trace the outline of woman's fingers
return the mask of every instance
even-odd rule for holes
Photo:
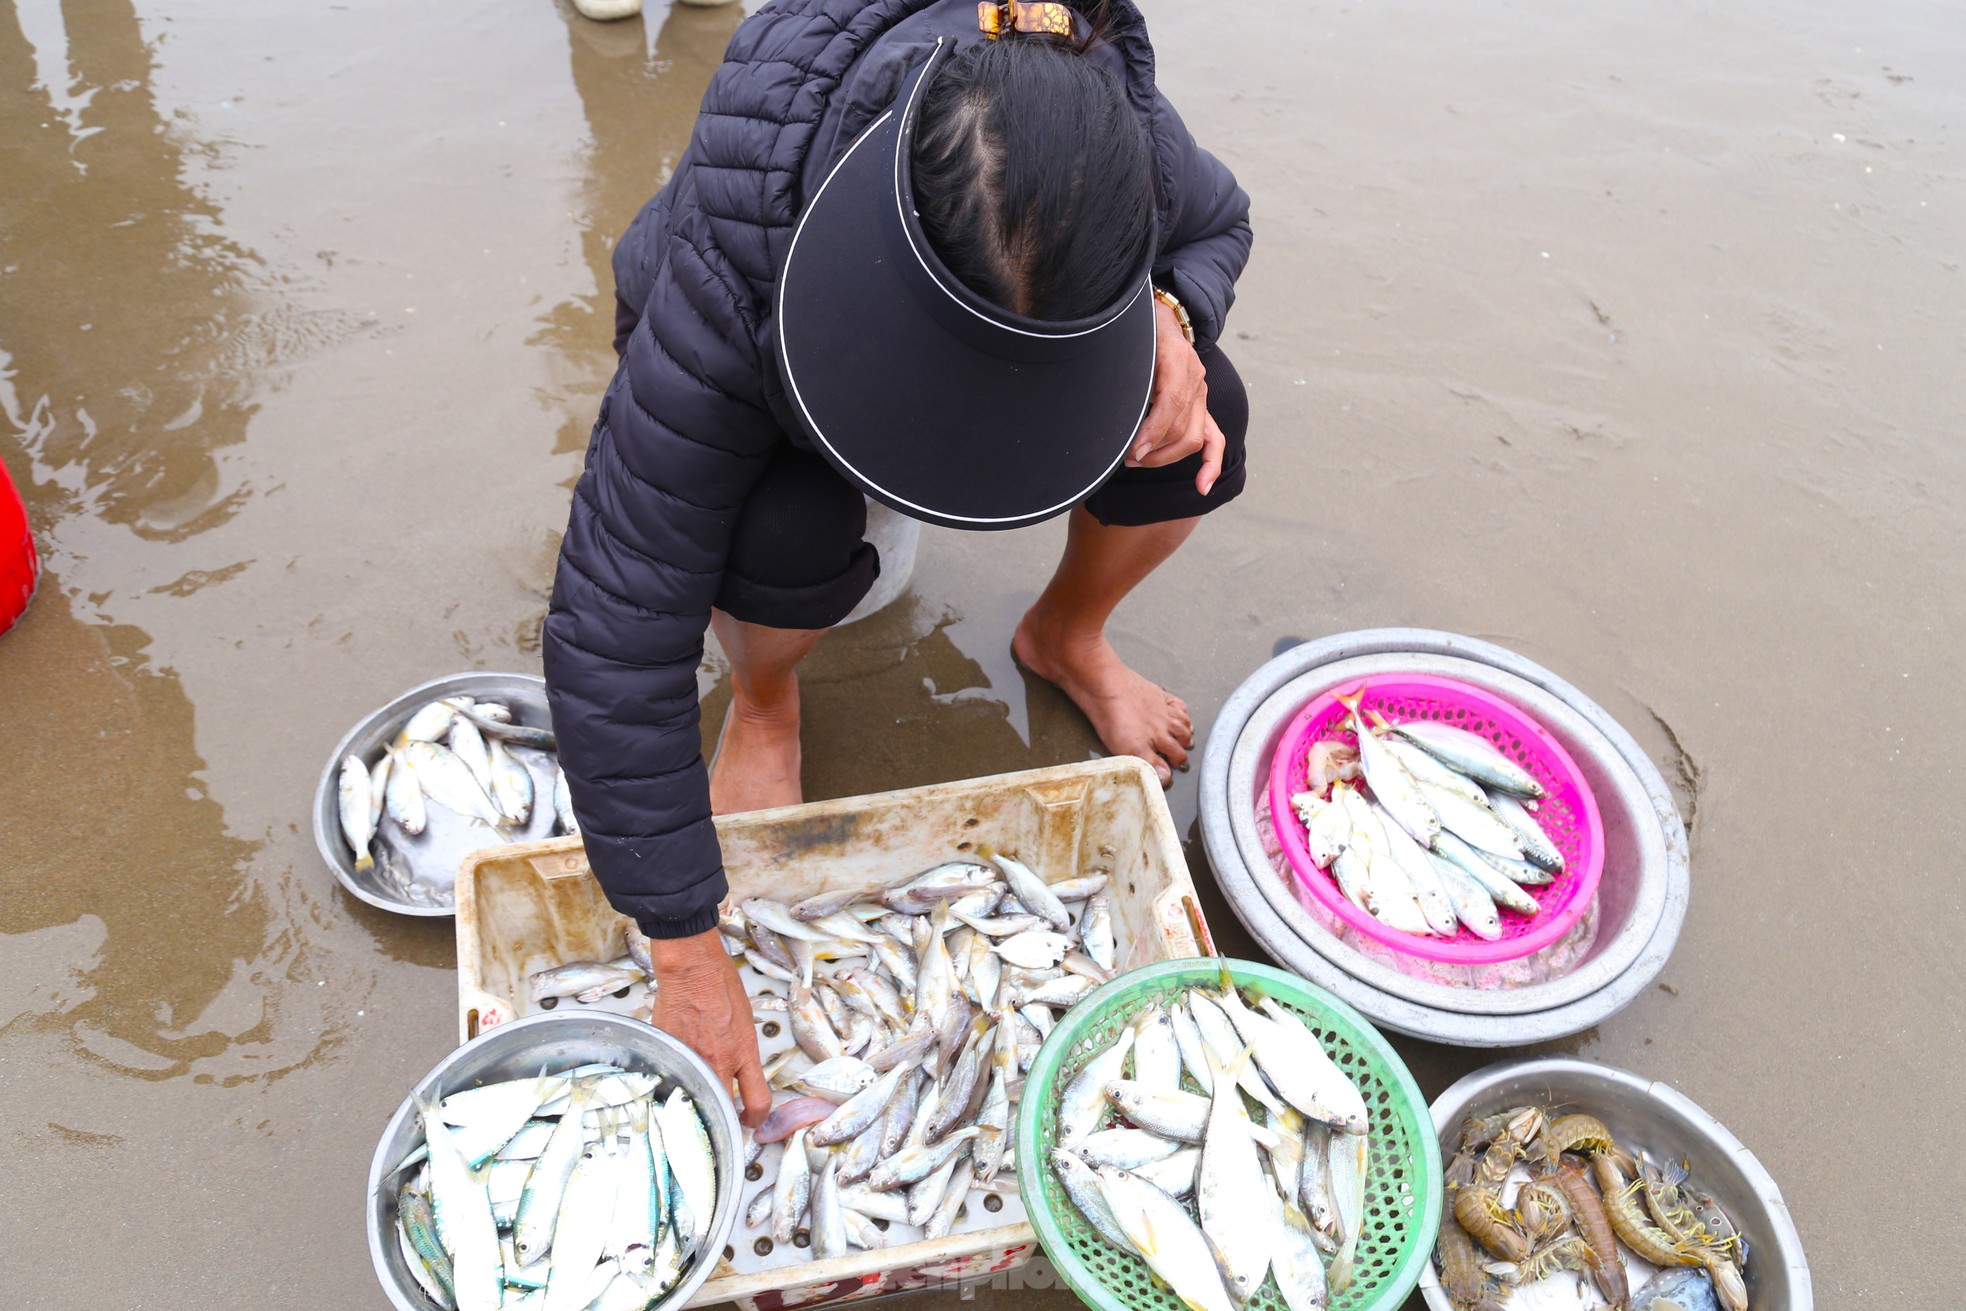
[[[739,976],[733,971],[730,977],[734,1005],[741,1017],[732,1034],[736,1047],[734,1075],[741,1104],[741,1121],[746,1127],[755,1129],[761,1124],[771,1109],[772,1093],[762,1071],[755,1030],[750,1022],[750,1003]]]
[[[1208,495],[1220,475],[1225,449],[1225,438],[1218,425],[1204,409],[1205,426],[1202,441],[1203,461],[1196,480],[1197,490],[1204,496]]]

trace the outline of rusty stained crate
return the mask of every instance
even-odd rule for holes
[[[717,824],[733,901],[758,894],[789,903],[834,888],[897,882],[986,846],[1016,857],[1053,882],[1088,872],[1108,872],[1120,968],[1213,952],[1162,789],[1148,765],[1131,758],[1114,758],[718,818]],[[465,858],[456,883],[460,1037],[536,1012],[525,985],[529,974],[574,960],[607,960],[622,955],[626,920],[607,906],[577,837],[487,849]],[[845,1301],[991,1275],[1025,1263],[1037,1251],[1034,1235],[1014,1195],[997,1215],[971,1213],[950,1235],[820,1261],[759,1257],[743,1236],[689,1305],[734,1301],[747,1311],[770,1311],[823,1301]],[[646,993],[639,984],[623,998],[606,997],[596,1006],[620,1012],[645,1011]],[[775,984],[743,970],[753,991]],[[764,1054],[791,1044],[783,1028]]]

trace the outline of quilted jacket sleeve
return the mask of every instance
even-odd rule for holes
[[[1154,279],[1174,292],[1189,313],[1199,341],[1206,343],[1218,340],[1235,294],[1235,283],[1247,261],[1251,244],[1249,199],[1228,168],[1198,144],[1164,96],[1157,105],[1158,129],[1174,155],[1167,172],[1173,179],[1173,193]]]
[[[616,909],[635,918],[652,937],[680,937],[712,928],[726,886],[700,749],[697,667],[738,511],[780,432],[761,395],[757,297],[702,221],[683,218],[658,237],[645,307],[626,340],[577,484],[544,632],[543,651],[554,725],[591,868]]]

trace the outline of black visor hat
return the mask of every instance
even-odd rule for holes
[[[1148,258],[1117,300],[1098,314],[1071,323],[1032,320],[993,305],[954,277],[929,245],[913,203],[911,144],[922,91],[949,46],[944,39],[890,107],[855,141],[812,198],[798,224],[780,274],[775,317],[778,356],[790,409],[818,451],[866,494],[911,517],[949,527],[1002,530],[1040,522],[1083,500],[1121,463],[1148,407],[1154,365],[1156,328]]]

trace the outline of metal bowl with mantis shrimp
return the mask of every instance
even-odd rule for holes
[[[1812,1283],[1798,1234],[1776,1184],[1752,1153],[1714,1117],[1666,1083],[1576,1058],[1550,1057],[1506,1062],[1477,1071],[1454,1084],[1431,1104],[1444,1157],[1457,1153],[1470,1124],[1495,1123],[1480,1140],[1515,1133],[1527,1146],[1517,1153],[1554,1167],[1548,1179],[1559,1195],[1567,1184],[1587,1204],[1591,1195],[1634,1207],[1632,1227],[1640,1225],[1637,1185],[1622,1187],[1621,1156],[1689,1171],[1685,1184],[1711,1226],[1731,1226],[1739,1237],[1724,1244],[1734,1270],[1718,1269],[1719,1282],[1739,1282],[1717,1294],[1718,1305],[1751,1311],[1813,1311]],[[1431,1263],[1418,1284],[1430,1311],[1467,1311],[1485,1296],[1498,1306],[1528,1305],[1528,1298],[1497,1296],[1505,1288],[1491,1277],[1528,1265],[1526,1250],[1513,1261],[1473,1247],[1474,1266],[1460,1270],[1460,1298],[1450,1297],[1439,1267]],[[1576,1289],[1562,1288],[1565,1306],[1620,1305],[1615,1286],[1608,1295],[1587,1272],[1595,1255],[1587,1232],[1576,1241],[1537,1244],[1551,1259],[1536,1264],[1578,1270]],[[1631,1259],[1660,1233],[1645,1218],[1637,1249],[1628,1246],[1626,1224],[1595,1246],[1618,1248],[1627,1270],[1606,1270],[1603,1284],[1625,1284],[1633,1307],[1651,1267]],[[1482,1180],[1478,1174],[1473,1186],[1450,1190],[1449,1206],[1469,1206]],[[1509,1204],[1507,1217],[1521,1230],[1526,1185]],[[1681,1244],[1688,1278],[1700,1278],[1693,1243]],[[1443,1239],[1437,1260],[1456,1260],[1450,1244]],[[1579,1228],[1588,1230],[1593,1217],[1579,1213]],[[1471,1213],[1465,1218],[1479,1230],[1484,1217]],[[1471,1154],[1462,1169],[1480,1169]],[[1443,1229],[1455,1225],[1454,1212],[1444,1219]],[[1561,1195],[1548,1204],[1565,1207]]]

